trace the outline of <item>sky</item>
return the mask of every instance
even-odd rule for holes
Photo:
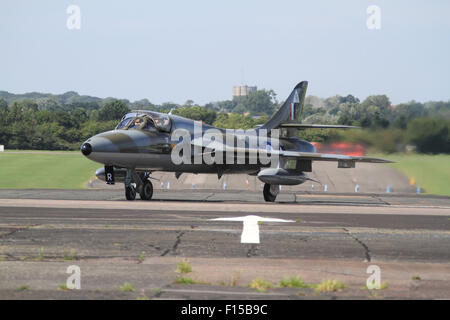
[[[199,104],[231,99],[233,86],[242,84],[255,85],[260,89],[272,89],[277,93],[279,101],[283,101],[301,80],[309,80],[308,94],[323,97],[352,94],[362,99],[373,94],[386,94],[394,104],[410,101],[450,100],[450,1],[352,0],[337,1],[259,0],[122,1],[116,0],[1,0],[0,5],[0,89],[14,93],[39,92],[59,94],[69,91],[91,96],[123,98],[133,101],[147,98],[153,103],[171,102],[182,103],[190,99]],[[67,22],[73,22],[73,11],[67,9],[74,5],[78,6],[80,13],[80,29],[68,29]],[[372,12],[366,13],[371,4],[379,8],[379,20]],[[367,20],[379,22],[379,29],[368,29]]]

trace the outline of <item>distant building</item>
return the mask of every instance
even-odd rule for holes
[[[233,97],[237,97],[244,96],[248,95],[248,93],[253,91],[257,91],[257,86],[249,86],[246,85],[242,86],[234,86],[233,89]]]
[[[4,152],[4,145],[0,145],[0,152]]]

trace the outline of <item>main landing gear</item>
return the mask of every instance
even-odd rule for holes
[[[147,173],[138,173],[134,170],[127,170],[125,181],[125,195],[127,200],[131,201],[135,200],[137,192],[139,194],[141,199],[147,201],[151,200],[153,193],[153,186],[149,179],[150,173],[146,172]],[[130,182],[135,181],[136,187]]]
[[[153,193],[153,187],[152,183],[149,180],[145,180],[145,181],[142,187],[140,194],[141,199],[147,201],[151,200]]]
[[[263,191],[264,200],[267,202],[274,202],[280,190],[280,186],[278,185],[273,185],[265,183]]]

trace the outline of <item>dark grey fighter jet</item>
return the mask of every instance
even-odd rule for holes
[[[390,161],[376,158],[317,153],[315,147],[310,143],[297,138],[297,130],[316,128],[334,128],[343,129],[356,127],[335,125],[301,124],[301,116],[308,83],[304,81],[296,86],[285,102],[266,124],[248,132],[228,130],[217,128],[175,115],[139,110],[125,115],[114,130],[102,133],[88,139],[81,147],[82,154],[91,160],[101,163],[105,166],[97,170],[96,175],[108,184],[113,184],[117,181],[125,184],[126,200],[134,200],[138,192],[142,200],[151,200],[153,193],[152,179],[151,174],[156,171],[174,172],[177,180],[182,173],[214,173],[220,178],[223,174],[244,173],[257,176],[265,184],[263,192],[264,199],[269,202],[275,201],[281,185],[297,185],[311,179],[304,172],[312,172],[312,161],[336,161],[339,168],[355,168],[355,162],[385,163]],[[214,138],[203,139],[208,132],[213,132]],[[262,161],[261,156],[269,157],[277,161]],[[174,150],[182,161],[174,161]],[[267,133],[267,139],[261,139],[263,133]],[[219,139],[218,135],[222,135],[224,139]],[[251,140],[254,135],[257,139]]]

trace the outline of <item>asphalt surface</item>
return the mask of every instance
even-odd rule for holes
[[[411,184],[408,178],[398,171],[385,164],[363,163],[358,163],[356,168],[338,169],[335,162],[314,162],[312,172],[306,175],[316,181],[308,181],[300,185],[294,186],[283,186],[283,191],[302,192],[315,192],[327,190],[327,192],[340,193],[354,193],[357,185],[360,192],[367,193],[385,193],[389,186],[390,192],[401,193],[415,193],[418,187]],[[160,172],[154,172],[152,175],[154,188],[157,190],[165,190],[169,187],[171,191],[175,190],[198,189],[221,190],[225,189],[230,190],[235,190],[261,192],[264,184],[255,176],[251,176],[244,174],[225,174],[219,180],[217,175],[211,174],[183,174],[176,180],[174,173]],[[112,186],[106,186],[104,182],[99,180],[94,179],[85,186],[98,189],[106,188],[110,190]],[[114,187],[118,189],[123,189],[123,184],[118,184]],[[421,192],[427,192],[422,189]]]
[[[0,299],[200,299],[350,299],[408,298],[417,299],[450,299],[450,198],[410,194],[336,194],[286,191],[281,193],[276,204],[263,203],[261,192],[208,190],[156,190],[153,201],[124,201],[123,190],[0,190]],[[339,280],[346,284],[346,289],[336,292],[319,292],[312,288],[274,288],[261,292],[248,287],[256,279],[263,279],[277,285],[284,277],[300,276],[306,283],[317,284],[324,280]],[[241,244],[242,223],[210,220],[216,218],[249,216],[247,215],[294,220],[290,223],[266,222],[259,225],[261,244]],[[380,267],[384,290],[368,290],[363,288],[368,277],[367,268],[373,265]],[[65,271],[72,264],[81,268],[81,290],[65,290],[63,285],[69,276]],[[177,263],[188,260],[193,271],[184,275],[177,272]],[[190,278],[198,283],[193,285],[177,284],[179,277]],[[134,284],[134,291],[125,291],[121,286],[126,282]]]

